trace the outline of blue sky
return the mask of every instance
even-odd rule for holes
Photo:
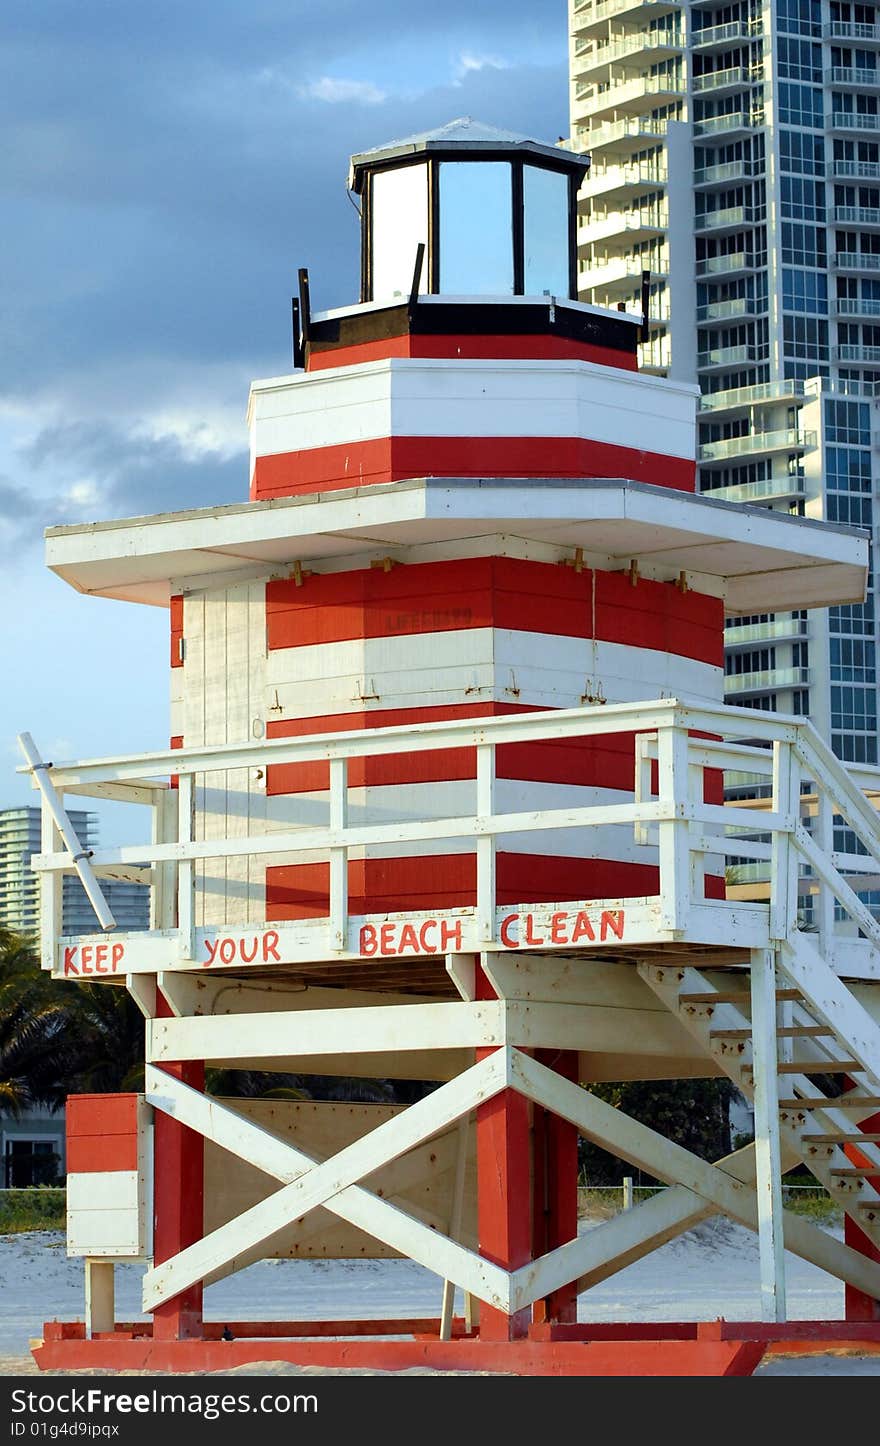
[[[357,217],[344,191],[349,154],[466,115],[551,141],[567,132],[567,0],[188,0],[5,0],[0,17],[0,188],[4,261],[0,276],[0,592],[4,686],[0,690],[0,806],[32,799],[26,783],[15,776],[17,732],[31,730],[45,755],[58,759],[164,747],[167,742],[167,613],[155,609],[81,597],[47,572],[42,559],[44,526],[242,500],[248,495],[245,408],[251,378],[284,373],[290,365],[289,305],[298,266],[309,266],[315,307],[346,304],[357,296]]]

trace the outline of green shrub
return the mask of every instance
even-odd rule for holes
[[[38,1187],[0,1190],[0,1234],[18,1233],[37,1230],[63,1229],[65,1225],[66,1193],[64,1188]]]

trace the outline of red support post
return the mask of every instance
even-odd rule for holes
[[[202,1136],[179,1123],[162,1111],[156,1110],[154,1122],[154,1159],[153,1164],[154,1256],[156,1264],[161,1264],[201,1238],[203,1234],[203,1199],[204,1141]],[[153,1339],[169,1341],[199,1338],[203,1332],[203,1288],[200,1282],[154,1310]],[[195,1089],[204,1090],[205,1068],[202,1061],[163,1065],[169,1074]],[[169,1018],[173,1012],[161,992],[157,992],[157,1017]]]
[[[478,1235],[480,1255],[510,1271],[520,1268],[531,1260],[532,1228],[532,1137],[529,1100],[515,1091],[507,1089],[476,1110],[477,1188]],[[511,1315],[481,1302],[480,1313],[480,1340],[509,1341],[526,1337],[531,1311],[524,1309]],[[497,995],[477,962],[476,971],[476,993],[478,999],[494,999]],[[492,1049],[477,1050],[478,1060],[492,1053]]]
[[[533,1254],[535,1259],[577,1237],[578,1130],[575,1126],[548,1111],[536,1107],[534,1111],[534,1211]],[[572,1282],[533,1304],[533,1320],[537,1323],[551,1322],[572,1323],[577,1320],[577,1294]],[[538,1050],[535,1058],[570,1081],[578,1082],[578,1056],[576,1051]]]

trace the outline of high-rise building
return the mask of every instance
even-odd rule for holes
[[[579,230],[580,297],[597,305],[643,313],[643,281],[649,302],[642,367],[699,383],[699,487],[719,497],[876,530],[879,463],[874,449],[880,376],[880,7],[839,0],[690,0],[570,0],[572,142],[593,157],[590,175],[582,190]],[[843,759],[875,765],[878,761],[875,589],[872,582],[866,601],[806,615],[798,611],[733,619],[726,630],[726,696],[731,703],[808,714]]]
[[[31,855],[41,852],[40,807],[24,806],[0,810],[0,926],[25,936],[37,935],[39,930],[40,879],[30,866]],[[149,889],[143,884],[104,878],[100,884],[120,929],[135,930],[149,928]],[[95,932],[96,922],[94,911],[78,879],[66,874],[63,881],[63,911],[65,934],[72,935]],[[94,848],[97,842],[98,825],[96,816],[90,812],[70,810],[67,816],[85,848]]]

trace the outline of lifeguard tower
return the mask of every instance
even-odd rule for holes
[[[85,1258],[85,1320],[46,1324],[39,1366],[212,1371],[258,1359],[395,1368],[417,1365],[544,1374],[747,1373],[771,1342],[880,1341],[880,926],[857,894],[880,869],[876,775],[842,767],[805,719],[723,706],[723,618],[861,600],[867,576],[867,538],[840,527],[695,495],[695,387],[637,373],[638,318],[577,303],[576,194],[588,161],[566,149],[464,121],[354,157],[349,181],[363,218],[360,302],[316,314],[301,272],[292,372],[252,385],[249,502],[49,530],[48,565],[77,590],[170,610],[171,743],[162,752],[70,763],[44,762],[29,734],[21,742],[43,802],[42,965],[55,976],[128,988],[147,1018],[145,1094],[73,1097],[69,1105],[68,1252]],[[762,1321],[702,1323],[590,1324],[591,1286],[717,1211],[760,1234]],[[438,1274],[437,1316],[426,1320],[206,1321],[203,1288],[265,1256],[302,1258],[404,1256]],[[755,1102],[756,1143],[709,1164],[595,1097],[591,1081],[725,1076]],[[204,1065],[434,1084],[409,1107],[206,1095]],[[576,1228],[579,1133],[669,1184],[658,1196],[579,1236]],[[80,795],[142,804],[152,812],[152,842],[88,852],[72,832],[64,800]],[[783,1244],[847,1283],[846,1320],[817,1323],[786,1320]],[[782,1173],[803,1161],[846,1211],[846,1242],[782,1208]],[[151,931],[120,934],[100,892],[103,877],[150,883]],[[74,868],[90,893],[98,920],[93,938],[63,938],[59,885]],[[143,1324],[115,1320],[113,1262],[146,1259]],[[731,858],[763,864],[766,898],[729,898],[724,877]],[[754,781],[752,799],[725,806],[725,774]]]

